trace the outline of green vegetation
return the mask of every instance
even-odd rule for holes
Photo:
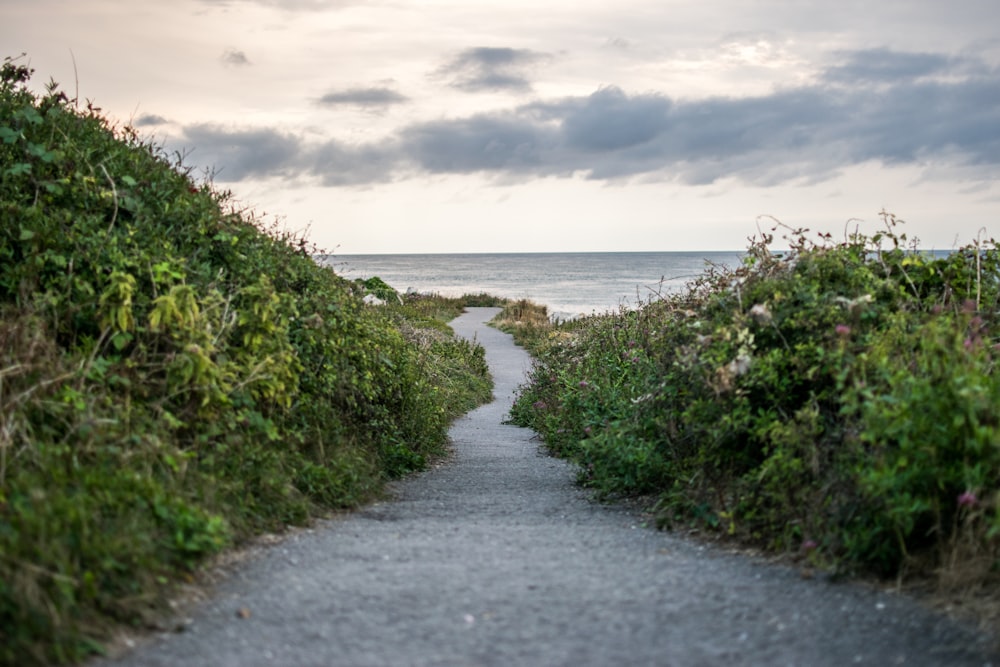
[[[910,247],[892,215],[883,213],[885,231],[869,237],[855,232],[839,243],[826,234],[811,242],[804,230],[788,230],[789,253],[774,253],[770,234],[752,243],[741,266],[731,269],[713,267],[682,292],[637,309],[535,328],[527,345],[535,350],[536,364],[511,413],[514,422],[537,429],[551,450],[580,464],[580,480],[604,496],[649,495],[662,526],[689,526],[750,542],[840,572],[872,572],[887,576],[936,575],[953,585],[995,585],[1000,535],[1000,377],[997,371],[1000,295],[1000,254],[994,242],[977,242],[945,257],[931,257]]]
[[[491,321],[492,325],[512,335],[516,343],[530,352],[534,355],[544,350],[549,341],[550,334],[554,335],[552,323],[546,307],[524,299],[497,304],[504,309]]]
[[[372,499],[386,480],[419,468],[443,451],[449,420],[490,397],[491,385],[481,346],[454,339],[443,321],[460,312],[462,300],[400,297],[379,308],[362,305],[366,289],[387,296],[385,283],[362,287],[317,264],[307,239],[264,225],[250,213],[235,210],[228,195],[195,183],[185,169],[127,128],[115,128],[93,108],[81,110],[52,84],[42,96],[28,91],[30,70],[8,57],[0,70],[0,665],[72,662],[92,653],[115,624],[142,624],[155,615],[175,582],[207,556],[251,536]]]

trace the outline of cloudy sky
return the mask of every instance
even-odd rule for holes
[[[882,208],[906,220],[903,230],[929,248],[945,249],[1000,234],[1000,5],[996,0],[545,0],[372,0],[0,0],[0,41],[9,57],[26,52],[40,88],[49,79],[162,145],[262,215],[275,218],[335,253],[741,249],[772,216],[791,226],[842,234],[846,226],[876,231]]]

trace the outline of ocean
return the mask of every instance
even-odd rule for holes
[[[324,262],[345,278],[353,279],[377,276],[400,292],[414,291],[452,297],[470,293],[486,293],[514,299],[524,298],[546,306],[551,316],[563,319],[618,310],[622,306],[633,308],[662,294],[679,291],[691,280],[704,272],[708,264],[734,267],[739,265],[744,252],[605,252],[583,253],[515,253],[337,255],[324,257]]]

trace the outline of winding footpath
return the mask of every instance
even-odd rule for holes
[[[296,534],[239,566],[192,615],[185,631],[153,637],[119,660],[98,662],[103,665],[168,666],[280,666],[735,665],[1000,665],[984,637],[901,596],[857,585],[802,579],[796,570],[717,550],[639,525],[641,519],[626,509],[597,504],[573,484],[574,472],[566,463],[544,456],[532,431],[503,424],[517,385],[523,382],[531,360],[507,335],[484,325],[498,309],[474,307],[451,324],[457,335],[478,340],[484,346],[496,384],[494,401],[457,420],[450,431],[456,455],[446,464],[393,486],[393,499]]]

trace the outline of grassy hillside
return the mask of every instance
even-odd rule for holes
[[[911,249],[894,216],[883,213],[884,231],[875,235],[849,234],[843,239],[786,229],[790,252],[774,253],[771,235],[756,240],[741,267],[709,270],[684,291],[639,308],[550,326],[514,326],[534,351],[537,363],[513,410],[515,422],[539,430],[550,449],[579,463],[580,481],[605,495],[646,495],[657,500],[655,511],[661,524],[730,536],[835,572],[862,572],[897,578],[930,578],[958,597],[976,590],[998,601],[997,573],[1000,562],[1000,342],[1000,252],[994,242],[975,242],[945,257],[931,257]]]
[[[0,665],[73,661],[87,655],[115,623],[139,624],[155,613],[173,581],[213,553],[256,533],[301,523],[331,508],[351,507],[377,494],[385,480],[419,468],[443,447],[449,420],[490,396],[490,382],[481,347],[454,339],[442,321],[460,311],[461,300],[409,301],[378,309],[362,305],[365,288],[317,265],[307,239],[265,227],[253,214],[235,210],[227,195],[195,182],[185,168],[133,133],[66,98],[53,84],[43,96],[28,92],[30,70],[8,57],[0,74]]]

